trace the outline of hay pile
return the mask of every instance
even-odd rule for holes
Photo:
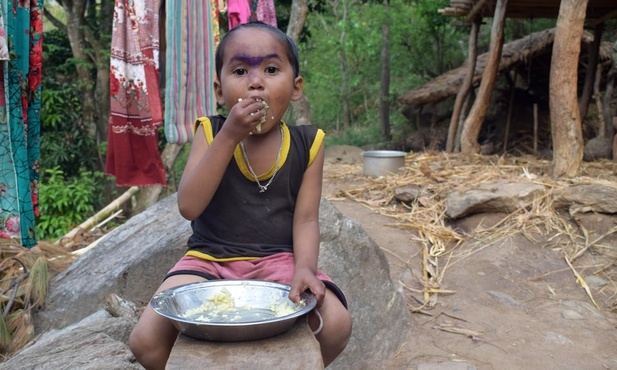
[[[552,162],[529,156],[468,156],[438,152],[412,153],[406,157],[405,169],[391,176],[376,178],[362,176],[362,164],[340,165],[325,165],[325,182],[330,178],[344,178],[346,182],[354,183],[354,187],[326,197],[331,200],[349,199],[361,203],[378,213],[392,218],[394,226],[411,229],[422,249],[422,290],[406,287],[410,292],[420,294],[422,299],[412,296],[421,306],[410,306],[411,311],[418,312],[435,305],[438,295],[455,293],[441,289],[442,282],[449,267],[482,249],[490,247],[504,238],[519,232],[532,241],[536,241],[540,237],[552,247],[563,249],[564,259],[589,296],[591,301],[596,304],[587,285],[578,273],[573,263],[592,247],[600,249],[609,259],[593,272],[599,274],[612,271],[617,259],[617,250],[601,244],[602,239],[616,232],[617,228],[591,241],[588,231],[570,215],[559,215],[552,207],[552,193],[557,189],[576,184],[600,184],[617,186],[617,163],[610,161],[583,163],[580,177],[573,179],[551,179]],[[546,189],[544,196],[508,215],[495,225],[485,227],[481,225],[471,233],[465,233],[452,227],[450,221],[445,215],[445,201],[448,194],[455,190],[462,191],[474,188],[481,183],[499,181],[528,181],[544,185]],[[395,200],[395,189],[411,185],[419,186],[427,191],[427,195],[419,198],[409,205]],[[463,250],[459,247],[464,241],[473,241]],[[409,262],[397,256],[405,265]]]
[[[20,349],[33,339],[34,333],[33,314],[39,309],[44,307],[49,283],[52,276],[68,267],[75,260],[68,250],[49,243],[39,242],[35,248],[27,249],[17,245],[1,244],[0,255],[0,305],[3,311],[0,320],[0,356],[6,356]]]

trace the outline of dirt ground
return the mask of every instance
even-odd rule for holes
[[[430,305],[426,305],[423,289],[423,248],[416,229],[393,225],[396,221],[373,207],[340,196],[341,191],[360,187],[366,184],[357,150],[349,147],[327,150],[323,194],[344,214],[360,223],[382,249],[388,261],[393,282],[403,292],[412,315],[414,326],[405,343],[384,369],[480,369],[617,369],[617,291],[615,282],[617,255],[617,237],[609,231],[617,225],[617,217],[597,214],[581,214],[577,220],[590,231],[589,240],[596,240],[599,235],[606,235],[569,266],[559,245],[560,235],[548,235],[532,240],[520,234],[513,234],[485,242],[474,240],[465,241],[446,259],[447,267],[439,266],[443,274],[439,294],[430,294]],[[462,232],[472,233],[479,224],[489,226],[501,221],[505,214],[482,214],[465,218],[451,225]],[[580,284],[575,272],[585,279],[585,284]]]

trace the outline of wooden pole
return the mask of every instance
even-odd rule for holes
[[[508,112],[505,131],[504,140],[503,151],[504,155],[507,151],[507,147],[509,138],[509,133],[511,124],[511,120],[513,109],[516,86],[518,77],[518,73],[515,72],[513,82],[511,87],[509,103]]]
[[[462,153],[467,154],[476,154],[480,152],[480,146],[477,139],[485,117],[487,112],[490,99],[496,79],[497,74],[500,61],[504,38],[504,24],[505,16],[508,0],[497,0],[496,4],[491,32],[491,36],[488,59],[483,74],[477,97],[464,124],[461,140],[461,145]]]
[[[465,78],[456,97],[447,137],[446,148],[446,152],[451,153],[453,152],[455,145],[455,139],[457,135],[459,118],[460,118],[463,104],[470,91],[473,81],[477,59],[477,41],[481,20],[482,19],[476,19],[473,23],[470,33],[468,51],[469,49],[468,66]]]
[[[597,72],[598,59],[601,40],[604,28],[604,24],[602,23],[595,26],[593,43],[588,50],[588,62],[583,89],[579,103],[579,108],[581,120],[584,122],[587,114],[588,108],[592,94],[593,86],[595,80],[595,76]]]
[[[533,128],[534,132],[534,136],[533,147],[534,155],[538,155],[538,104],[534,102],[533,107],[533,112],[534,120],[533,124],[534,124]]]
[[[561,0],[552,53],[549,88],[550,94],[550,105],[551,129],[553,145],[553,178],[578,176],[583,157],[583,142],[580,112],[578,108],[577,94],[578,70],[577,70],[586,11],[588,0]]]

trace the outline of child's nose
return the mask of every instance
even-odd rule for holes
[[[256,71],[253,71],[249,73],[249,88],[252,89],[259,89],[263,87],[263,81],[262,77],[260,73]]]

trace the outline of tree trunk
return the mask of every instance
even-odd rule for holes
[[[577,103],[577,69],[586,10],[588,0],[562,0],[560,7],[553,47],[549,84],[550,98],[550,112],[554,153],[553,158],[553,177],[573,177],[578,174],[583,158],[583,143],[580,112]]]
[[[339,64],[341,76],[341,84],[340,89],[342,108],[342,114],[343,130],[348,130],[351,126],[351,116],[350,101],[348,89],[348,83],[347,62],[346,55],[344,50],[339,50],[338,54],[339,56]],[[344,37],[342,35],[340,44],[344,46]],[[346,33],[343,30],[343,35]]]
[[[384,21],[382,27],[382,36],[381,65],[381,79],[380,102],[381,135],[387,140],[391,140],[389,103],[390,99],[389,95],[390,79],[390,21],[390,13],[389,0],[384,0]]]
[[[508,0],[498,0],[495,9],[491,33],[491,37],[489,55],[485,69],[483,73],[482,78],[477,97],[472,107],[469,115],[464,124],[461,142],[461,146],[463,154],[476,154],[480,152],[480,146],[477,140],[479,133],[487,112],[497,74],[500,61],[504,37],[504,22],[507,5]]]
[[[292,0],[290,16],[287,31],[287,35],[291,37],[297,45],[299,41],[300,36],[306,20],[308,12],[308,6],[306,0]]]
[[[581,120],[584,122],[586,117],[595,79],[596,71],[598,63],[599,50],[604,27],[604,23],[601,23],[595,26],[594,39],[592,44],[588,51],[588,62],[583,90],[581,96],[579,103],[579,108]]]
[[[308,14],[308,6],[306,0],[293,0],[292,2],[289,22],[286,34],[291,37],[297,45]],[[296,125],[311,125],[310,114],[310,103],[306,95],[302,95],[301,99],[296,102],[292,102],[291,106]]]
[[[82,118],[91,135],[96,138],[97,145],[107,140],[107,132],[109,112],[109,43],[101,39],[101,35],[109,35],[111,31],[113,8],[113,2],[103,2],[101,6],[94,4],[87,0],[77,0],[73,1],[57,0],[65,11],[67,22],[66,29],[73,56],[77,60],[76,67],[78,87],[81,95]],[[98,27],[110,32],[95,32],[86,20],[86,13],[94,11],[96,6],[100,6],[100,16],[95,18],[99,19]],[[99,155],[99,164],[102,171],[104,167],[104,158]],[[97,72],[93,76],[92,69],[94,64]]]
[[[477,59],[477,40],[481,21],[480,17],[472,23],[472,27],[470,33],[468,46],[469,50],[468,65],[467,73],[458,93],[456,97],[447,137],[446,148],[446,152],[451,153],[453,152],[455,144],[455,139],[457,135],[459,118],[461,117],[462,108],[471,88],[473,81]]]
[[[154,185],[150,186],[140,187],[140,191],[137,197],[137,204],[131,211],[131,216],[135,215],[143,211],[153,204],[157,202],[163,190],[163,185]],[[161,154],[161,158],[168,178],[167,181],[171,193],[177,191],[177,185],[170,181],[169,176],[173,171],[173,167],[178,156],[184,144],[167,143],[164,148]]]

